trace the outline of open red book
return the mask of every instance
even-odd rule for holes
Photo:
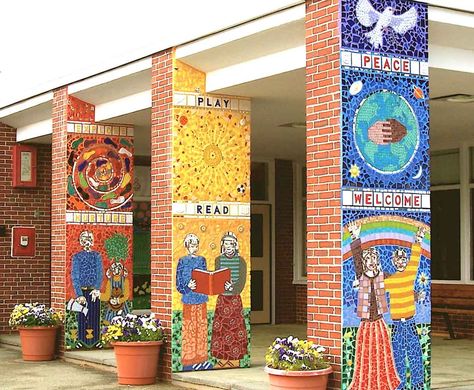
[[[224,286],[226,281],[231,281],[231,272],[229,268],[222,268],[215,271],[207,271],[199,269],[194,269],[192,272],[192,277],[196,282],[196,288],[194,292],[200,293],[208,295],[217,295],[222,293],[226,290]]]

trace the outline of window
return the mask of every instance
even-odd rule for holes
[[[306,167],[295,163],[294,168],[294,220],[294,277],[293,283],[300,284],[306,283],[307,271],[307,264],[306,251],[307,247],[306,226]]]
[[[432,183],[431,194],[431,245],[432,267],[432,280],[442,280],[457,281],[461,280],[461,242],[460,199],[461,195],[460,190],[460,157],[459,150],[445,150],[447,151],[433,152],[431,155],[431,179]]]

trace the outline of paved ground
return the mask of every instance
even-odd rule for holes
[[[49,362],[25,362],[21,359],[21,355],[20,351],[12,350],[0,346],[0,389],[5,390],[34,390],[86,389],[90,390],[125,389],[129,389],[132,387],[118,385],[115,373],[105,372],[79,366],[80,365],[70,364],[57,360]],[[137,387],[141,390],[156,389],[164,390],[181,389],[182,388],[167,384],[160,383],[156,385],[144,386]]]
[[[34,363],[22,362],[19,350],[6,349],[0,345],[0,390],[26,390],[35,389],[44,390],[69,389],[124,389],[129,387],[116,385],[116,376],[114,372],[106,372],[67,363],[58,360],[45,363]],[[139,387],[144,390],[151,389],[206,389],[245,390],[264,390],[269,388],[267,375],[263,372],[264,354],[267,347],[276,335],[283,336],[290,334],[303,338],[306,330],[304,325],[253,326],[252,343],[252,367],[248,369],[204,372],[174,373],[173,378],[180,387],[162,383],[152,386]],[[474,390],[474,340],[448,340],[442,337],[432,337],[432,389],[453,390]],[[76,351],[68,353],[68,358],[85,360],[111,370],[115,370],[115,361],[112,350],[98,350],[96,351]],[[18,335],[8,336],[2,335],[1,341],[12,346],[19,345]]]

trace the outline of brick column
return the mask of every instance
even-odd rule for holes
[[[172,132],[172,49],[155,54],[152,59],[152,107],[151,130],[151,251],[151,309],[162,320],[169,341],[165,344],[160,366],[161,370],[160,376],[165,379],[171,379],[171,337],[170,333],[172,312],[172,197],[171,177],[172,173],[171,149]]]
[[[51,200],[52,204],[51,211],[51,304],[53,308],[60,310],[64,312],[66,299],[66,205],[67,183],[67,113],[68,97],[67,86],[54,91],[53,99],[52,122],[52,159],[51,163],[52,175]],[[65,345],[61,341],[61,346]]]
[[[307,251],[308,266],[307,271],[308,338],[328,348],[335,373],[331,375],[329,389],[341,388],[341,275],[341,185],[340,172],[341,168],[340,79],[340,61],[339,0],[315,1],[306,1],[306,97],[307,145]]]

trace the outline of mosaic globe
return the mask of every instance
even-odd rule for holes
[[[418,121],[412,108],[404,98],[392,91],[382,90],[370,95],[362,101],[355,115],[354,122],[354,138],[357,149],[363,160],[376,171],[386,174],[393,174],[404,170],[410,163],[418,147],[419,139]]]

